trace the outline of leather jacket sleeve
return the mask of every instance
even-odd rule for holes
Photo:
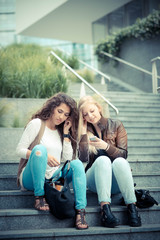
[[[110,132],[104,137],[104,141],[105,141],[111,145],[107,151],[107,155],[113,160],[118,157],[122,157],[126,159],[128,154],[127,147],[127,133],[122,123],[118,121],[118,125],[116,126],[116,130],[114,132]]]

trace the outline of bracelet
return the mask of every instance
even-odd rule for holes
[[[106,151],[109,149],[110,145],[108,144],[105,150]]]
[[[63,134],[63,138],[69,138],[70,140],[70,134]]]

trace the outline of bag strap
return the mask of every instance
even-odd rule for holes
[[[61,170],[63,172],[66,165],[68,163],[67,171],[64,177],[65,179],[70,169],[70,160],[67,160],[64,164]]]
[[[39,132],[32,143],[30,144],[29,149],[32,150],[35,145],[39,144],[42,137],[44,133],[45,127],[45,121],[41,120],[41,126]]]

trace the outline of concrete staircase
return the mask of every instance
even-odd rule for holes
[[[136,240],[134,239],[156,240],[160,239],[160,206],[154,206],[148,209],[143,209],[139,210],[142,220],[142,227],[134,228],[127,226],[127,218],[126,207],[119,205],[120,195],[113,196],[112,207],[113,212],[121,221],[121,225],[113,229],[101,227],[100,220],[100,209],[97,202],[97,195],[87,191],[88,204],[86,210],[87,214],[86,217],[89,225],[89,229],[84,231],[78,231],[73,227],[74,219],[58,220],[49,213],[45,212],[40,212],[34,209],[34,198],[32,192],[21,192],[16,185],[16,176],[18,164],[18,160],[15,154],[15,149],[23,130],[22,128],[16,129],[8,129],[0,128],[0,143],[1,147],[0,162],[0,239],[35,239],[33,240],[44,239],[46,240],[51,239],[68,240],[72,239],[81,240],[88,240],[93,239],[97,240],[106,239],[118,240],[125,239]],[[152,94],[139,94],[128,92],[106,92],[105,85],[98,84],[96,88],[120,110],[118,117],[113,110],[109,108],[111,117],[121,119],[128,132],[128,148],[129,154],[128,161],[130,162],[135,183],[137,184],[137,188],[149,189],[153,197],[160,203],[160,110],[159,106],[160,102],[160,95],[156,96]],[[80,89],[80,85],[76,85],[69,89],[69,94],[77,99]],[[86,89],[86,94],[93,94],[91,91]]]

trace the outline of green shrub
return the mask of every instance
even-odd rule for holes
[[[68,56],[67,62],[70,67],[74,69],[79,69],[79,62],[76,56],[72,55],[69,57]]]
[[[62,65],[58,64],[49,64],[47,61],[48,54],[51,49],[44,48],[33,44],[24,45],[22,44],[14,44],[0,50],[0,96],[3,97],[28,98],[47,98],[60,91],[67,92],[67,80],[63,71],[62,70]]]
[[[5,100],[1,100],[0,103],[0,127],[6,127],[7,125],[5,121],[5,115],[8,114],[9,110],[12,108],[11,104],[7,103]]]
[[[16,112],[14,116],[12,126],[13,128],[17,128],[22,127],[20,121],[19,114]],[[24,125],[23,124],[23,126],[24,126]]]
[[[79,63],[78,58],[74,55],[72,55],[68,56],[61,51],[59,50],[54,50],[55,53],[65,62],[72,68],[75,69],[79,69]],[[57,65],[62,66],[62,63],[55,58],[51,53],[50,55],[51,61],[52,63]]]
[[[83,68],[85,69],[76,70],[77,73],[87,81],[87,82],[92,83],[94,82],[95,75],[93,71],[86,69],[88,68]],[[81,80],[76,76],[72,73],[68,73],[68,77],[70,81],[71,80],[73,82],[81,82]]]
[[[109,61],[109,57],[107,57],[103,54],[100,52],[103,51],[109,53],[115,56],[119,56],[121,46],[125,39],[134,38],[142,40],[149,39],[150,39],[158,35],[160,35],[160,11],[156,10],[154,10],[152,14],[148,15],[148,17],[142,19],[138,19],[134,25],[124,28],[115,34],[102,41],[98,43],[95,49],[95,53],[98,57],[98,58],[101,62],[105,62]]]

